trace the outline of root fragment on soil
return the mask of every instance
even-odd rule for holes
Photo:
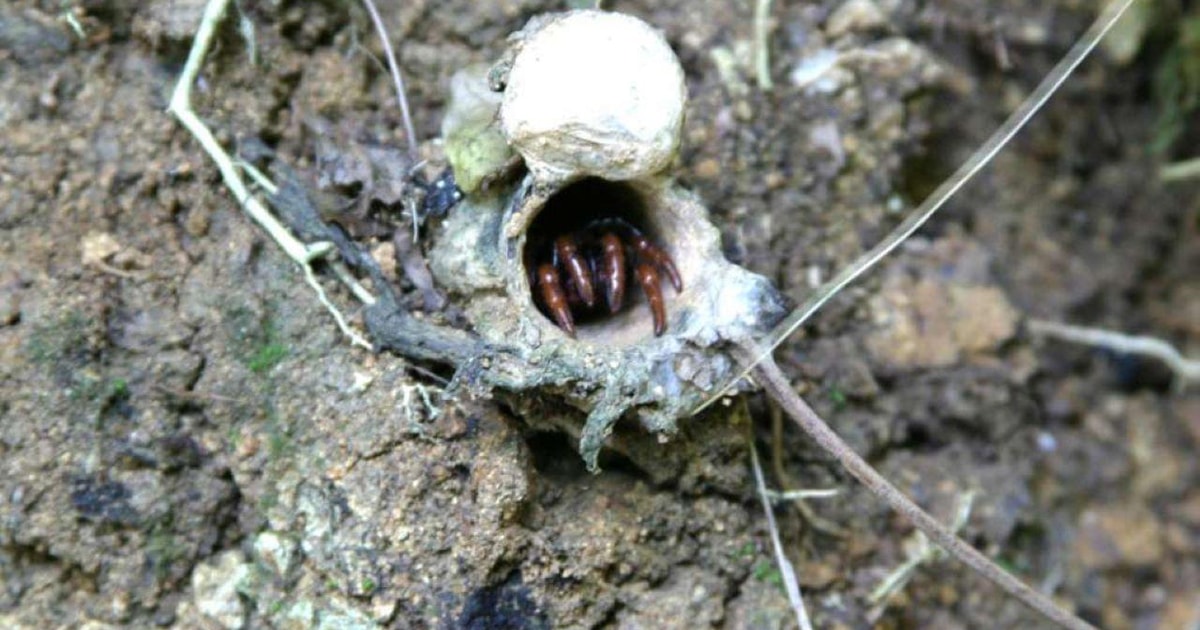
[[[1163,166],[1160,173],[1160,177],[1161,181],[1166,183],[1175,182],[1180,182],[1193,179],[1200,179],[1200,158],[1194,158],[1178,162]]]
[[[1135,336],[1104,329],[1077,326],[1042,320],[1029,320],[1029,330],[1034,334],[1059,340],[1106,348],[1119,353],[1146,356],[1160,360],[1174,373],[1180,386],[1192,383],[1200,382],[1200,360],[1187,359],[1173,346],[1162,339],[1146,336]]]
[[[766,492],[768,498],[774,503],[802,500],[816,498],[831,498],[837,496],[840,492],[836,489],[811,489],[782,491],[778,491],[767,489]]]
[[[737,350],[739,362],[755,373],[756,379],[766,392],[808,436],[815,440],[825,451],[837,459],[850,474],[944,550],[1048,620],[1064,628],[1075,630],[1095,630],[1092,625],[1057,606],[1049,597],[1035,590],[1007,572],[957,536],[906,496],[849,447],[805,401],[795,393],[790,382],[770,356],[770,352],[752,343],[746,343]]]
[[[777,482],[783,490],[781,494],[788,495],[791,491],[786,489],[795,485],[791,482],[784,466],[783,445],[783,413],[779,405],[770,400],[770,416],[772,428],[772,466]],[[848,532],[838,525],[818,515],[808,504],[805,497],[789,498],[790,504],[797,510],[804,522],[816,531],[838,539],[843,539],[848,536]]]
[[[315,275],[312,263],[329,255],[335,248],[333,243],[325,241],[306,243],[299,240],[256,198],[241,178],[238,165],[222,147],[209,129],[193,110],[191,103],[191,89],[210,47],[218,24],[222,21],[230,0],[211,0],[206,7],[185,66],[173,92],[168,109],[200,143],[221,172],[224,183],[243,208],[303,271],[307,283],[316,293],[320,302],[334,318],[340,330],[356,345],[371,349],[371,344],[351,328],[339,309],[330,301]],[[364,291],[355,291],[356,296],[361,298],[367,295]],[[338,275],[344,282],[348,276]]]
[[[756,0],[754,18],[754,61],[757,85],[762,91],[770,91],[774,86],[770,71],[770,57],[769,53],[770,43],[772,0]]]

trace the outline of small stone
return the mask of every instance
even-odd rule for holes
[[[809,564],[798,576],[801,586],[810,589],[823,590],[829,587],[840,578],[842,570],[835,559],[827,557]]]
[[[853,80],[853,75],[838,66],[841,56],[837,51],[830,49],[820,49],[799,59],[789,74],[789,79],[793,86],[819,94],[831,94],[837,92]],[[843,140],[843,148],[849,152],[855,152],[847,140]]]
[[[859,32],[875,30],[887,25],[887,18],[877,5],[871,0],[847,0],[830,15],[825,27],[826,34],[834,38],[853,32]]]
[[[308,630],[313,627],[316,614],[314,604],[309,600],[302,600],[294,603],[277,617],[273,619],[276,627],[282,630]]]
[[[696,177],[705,180],[715,180],[720,176],[722,169],[719,162],[713,158],[708,158],[699,162],[693,169]]]
[[[16,324],[20,320],[21,310],[21,295],[22,283],[15,273],[0,273],[0,327]]]
[[[1122,18],[1116,22],[1111,30],[1100,42],[1100,46],[1107,54],[1109,58],[1119,66],[1128,66],[1143,48],[1143,42],[1151,27],[1153,19],[1153,4],[1141,3],[1133,3]]]
[[[894,276],[887,280],[881,293],[872,300],[873,316],[878,327],[867,339],[868,350],[876,361],[897,369],[946,367],[955,364],[966,355],[982,353],[991,350],[1015,334],[1019,315],[998,287],[966,285],[922,278],[915,281],[903,276]]]
[[[317,626],[318,630],[373,630],[379,627],[371,620],[369,616],[355,608],[351,603],[340,598],[331,598],[328,607],[320,611]]]
[[[192,576],[193,600],[198,611],[224,628],[236,630],[244,627],[246,622],[246,611],[238,593],[238,587],[249,575],[249,566],[237,551],[228,551],[220,554],[208,562],[197,565]]]
[[[81,260],[86,265],[96,265],[104,263],[107,259],[120,251],[121,246],[112,234],[105,232],[89,232],[83,239],[81,245]]]
[[[86,622],[79,626],[80,630],[117,630],[118,626],[98,621],[92,620]],[[13,625],[9,625],[0,616],[0,626],[8,628],[19,628],[23,627],[14,621]]]
[[[195,34],[196,29],[201,20],[206,4],[205,0],[154,0],[140,7],[133,21],[133,31],[139,38],[156,46],[160,46],[167,42],[189,41]]]
[[[277,577],[285,577],[291,570],[296,559],[297,551],[296,542],[287,537],[271,530],[260,534],[256,537],[253,545],[255,553],[260,562],[265,566]]]
[[[1162,524],[1150,509],[1143,506],[1132,507],[1120,506],[1087,511],[1083,514],[1079,534],[1075,544],[1076,556],[1083,565],[1091,569],[1110,569],[1118,567],[1149,568],[1157,565],[1162,559],[1165,550]]]

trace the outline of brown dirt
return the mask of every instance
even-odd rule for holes
[[[812,530],[793,509],[781,510],[783,533],[820,627],[940,627],[1025,627],[1038,622],[1028,611],[951,561],[921,570],[885,610],[872,611],[865,596],[903,557],[912,532],[790,428],[774,441],[769,409],[753,398],[711,414],[666,446],[627,428],[600,476],[587,475],[566,436],[540,431],[485,400],[451,404],[405,361],[348,345],[290,263],[240,214],[197,144],[164,111],[202,0],[73,3],[86,35],[80,40],[60,18],[64,3],[12,2],[0,9],[0,579],[0,625],[7,627],[207,626],[350,627],[788,627],[790,622],[747,467],[746,432],[752,430],[779,486],[841,488],[842,495],[810,506],[846,533],[841,539]],[[965,538],[1097,624],[1112,628],[1176,628],[1196,619],[1200,586],[1200,398],[1172,388],[1166,371],[1154,362],[1033,339],[1021,324],[1029,316],[1166,337],[1194,355],[1200,352],[1200,201],[1196,182],[1165,186],[1155,176],[1163,155],[1149,153],[1160,107],[1149,85],[1166,57],[1164,32],[1154,31],[1132,62],[1090,61],[1009,151],[899,254],[832,304],[779,355],[803,394],[855,447],[924,506],[947,519],[962,492],[977,493]],[[609,2],[662,28],[686,65],[692,98],[679,177],[710,202],[730,256],[802,297],[813,273],[826,278],[875,240],[977,145],[1069,46],[1089,18],[1076,1],[1007,3],[989,12],[970,2],[898,3],[888,24],[834,38],[819,30],[838,3],[777,3],[773,93],[760,93],[745,70],[721,77],[712,50],[743,51],[751,33],[749,2]],[[363,13],[342,3],[246,3],[259,59],[254,65],[231,19],[197,86],[197,108],[227,146],[259,139],[300,172],[314,173],[317,115],[360,142],[402,146],[389,80],[361,48],[380,55]],[[508,33],[559,2],[381,2],[401,54],[421,138],[435,138],[453,70],[497,57]],[[786,77],[823,42],[858,50],[892,37],[915,43],[911,65],[859,66],[837,94],[805,92]],[[422,386],[445,412],[435,418],[422,404]],[[1177,145],[1180,159],[1198,136],[1193,126]]]

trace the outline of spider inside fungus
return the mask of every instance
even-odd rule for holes
[[[786,300],[768,280],[728,261],[722,251],[720,234],[701,199],[676,181],[672,167],[678,159],[687,93],[681,63],[662,34],[636,17],[593,10],[581,10],[532,18],[495,65],[467,67],[452,80],[452,98],[443,127],[447,156],[466,195],[436,231],[429,253],[430,269],[439,285],[459,297],[473,332],[488,344],[529,360],[519,371],[504,373],[515,406],[554,400],[589,415],[579,434],[580,453],[591,470],[615,422],[633,416],[649,431],[665,436],[677,432],[676,421],[712,392],[712,384],[731,378],[735,365],[727,351],[731,344],[765,335],[786,313]],[[511,165],[517,160],[524,166],[514,178]]]
[[[621,188],[593,178],[567,188],[549,203],[542,222],[535,219],[526,248],[526,268],[534,301],[540,310],[568,335],[575,337],[576,321],[585,322],[620,312],[626,304],[626,296],[631,280],[639,286],[651,313],[655,335],[660,336],[667,330],[667,310],[661,286],[664,274],[677,294],[683,289],[682,279],[672,258],[638,224],[636,198]],[[551,206],[573,207],[574,212],[559,212]]]

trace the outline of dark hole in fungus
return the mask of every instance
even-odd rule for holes
[[[534,467],[552,486],[562,484],[573,485],[578,481],[591,478],[583,459],[579,456],[576,444],[566,434],[555,431],[538,431],[527,434],[526,440],[533,458]],[[600,455],[600,466],[608,476],[624,476],[653,484],[652,476],[626,455],[614,449],[605,449]],[[641,440],[649,437],[634,430],[623,439]]]
[[[591,325],[604,323],[623,315],[650,320],[651,313],[642,290],[632,273],[632,239],[640,233],[656,246],[665,250],[669,249],[660,239],[643,197],[631,185],[597,178],[587,178],[568,186],[550,198],[534,219],[527,232],[523,261],[532,294],[531,298],[541,313],[553,323],[555,318],[540,296],[536,274],[539,267],[546,263],[556,264],[555,243],[560,236],[569,235],[591,268],[596,297],[594,306],[589,307],[575,299],[569,308],[575,325],[582,333]],[[595,272],[603,260],[600,240],[605,232],[615,233],[625,246],[626,260],[624,299],[616,313],[612,313],[603,296],[602,281]],[[664,272],[660,283],[668,307],[674,292]],[[565,265],[560,260],[556,267],[561,285],[569,283]],[[564,293],[578,296],[578,292],[563,285]]]

